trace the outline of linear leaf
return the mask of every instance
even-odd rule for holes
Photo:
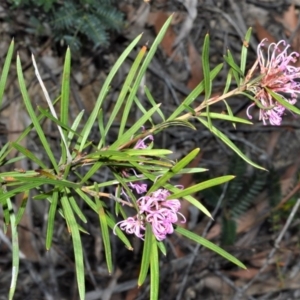
[[[17,57],[17,72],[20,88],[24,102],[25,105],[28,113],[36,131],[45,150],[56,172],[58,173],[58,166],[52,150],[51,149],[49,144],[39,123],[39,121],[34,111],[30,101],[28,93],[26,87],[23,75],[21,63],[19,55]]]
[[[115,119],[115,117],[121,106],[124,102],[125,98],[126,100],[126,104],[124,110],[122,114],[122,118],[120,123],[118,137],[119,137],[123,134],[127,121],[128,114],[132,105],[132,99],[127,94],[138,71],[138,69],[145,55],[147,49],[144,45],[139,52],[130,70],[124,83],[118,99],[110,118],[106,127],[105,134],[107,134],[109,128]],[[127,100],[126,98],[127,95]]]
[[[243,76],[243,73],[239,66],[235,63],[234,59],[230,51],[228,49],[227,52],[227,57],[225,54],[224,57],[225,61],[229,64],[230,67],[240,75]],[[236,82],[239,83],[239,82],[240,81]]]
[[[28,199],[29,191],[26,191],[23,193],[22,200],[20,207],[19,206],[18,211],[16,217],[16,225],[18,225],[22,218],[25,212]]]
[[[96,197],[95,196],[96,204],[98,209],[98,213],[100,224],[102,236],[103,244],[104,244],[105,256],[108,270],[109,274],[111,274],[113,269],[112,256],[111,246],[109,233],[108,228],[107,217],[102,204],[100,200]]]
[[[152,241],[150,260],[150,283],[151,281],[150,288],[150,299],[153,300],[158,300],[159,298],[159,261],[158,248],[154,234],[152,234]]]
[[[244,154],[230,139],[215,127],[212,127],[212,132],[219,138],[236,153],[244,160],[251,165],[259,169],[266,170],[266,169],[253,162],[245,155]],[[203,118],[199,117],[198,119],[204,126],[208,127],[208,125],[206,121]]]
[[[144,282],[147,276],[150,264],[150,260],[152,244],[152,236],[154,236],[151,229],[151,225],[147,223],[146,226],[145,239],[143,247],[143,251],[140,270],[138,281],[138,286],[140,287]]]
[[[190,106],[190,105],[204,90],[204,81],[203,81],[199,83],[194,89],[186,98],[176,110],[175,108],[175,110],[167,120],[168,121],[173,120],[178,117],[178,115],[182,112],[186,110],[186,107]],[[217,75],[218,75],[221,70],[223,66],[223,64],[218,64],[210,73],[210,79],[213,81]]]
[[[229,253],[218,246],[202,237],[201,237],[194,233],[179,226],[175,227],[175,231],[184,236],[194,241],[199,244],[200,244],[209,249],[215,252],[236,265],[244,269],[247,269],[245,265]]]
[[[24,155],[32,162],[34,162],[42,168],[46,169],[47,168],[45,164],[30,151],[19,144],[17,143],[12,142],[12,146],[17,150]]]
[[[252,30],[251,26],[247,31],[247,33],[246,33],[241,52],[241,61],[240,68],[242,72],[243,76],[245,74],[247,58],[248,49],[251,36]]]
[[[65,57],[63,73],[62,78],[61,94],[60,111],[60,121],[66,126],[68,126],[69,118],[69,111],[70,83],[70,74],[71,56],[70,49],[68,46],[67,51]],[[63,140],[61,140],[61,147],[62,151],[61,162],[66,164],[67,160],[67,150]],[[62,133],[66,139],[68,132],[68,130],[63,130]]]
[[[295,106],[291,104],[287,101],[280,95],[274,92],[266,87],[265,86],[266,91],[277,101],[282,105],[291,111],[299,115],[300,115],[300,109],[299,109]]]
[[[2,71],[0,81],[0,107],[1,107],[6,84],[8,75],[8,73],[10,69],[11,62],[14,49],[14,40],[12,40],[7,53]]]
[[[43,184],[44,183],[36,182],[32,182],[28,184],[23,184],[23,185],[16,188],[12,190],[11,190],[4,194],[0,194],[0,204],[4,204],[7,198],[10,198],[20,193],[22,193],[28,190],[30,190],[39,186]]]
[[[19,270],[19,256],[20,258],[19,251],[19,245],[17,227],[16,220],[12,204],[10,198],[7,198],[7,202],[8,208],[10,212],[11,236],[12,234],[12,276],[10,288],[9,293],[9,300],[12,300],[15,292]]]
[[[112,144],[112,145],[108,148],[113,150],[116,149],[130,140],[135,133],[144,125],[158,108],[159,108],[160,104],[158,104],[158,105],[152,108],[137,121],[134,125],[130,127],[130,129],[126,131],[123,135]]]
[[[157,105],[157,104],[152,96],[152,95],[149,89],[146,86],[144,87],[145,93],[149,101],[152,105],[153,107]],[[165,122],[165,117],[162,111],[160,110],[162,109],[158,109],[157,112],[160,116],[161,117],[163,122]]]
[[[85,278],[84,274],[85,274],[84,270],[83,253],[82,244],[79,229],[75,217],[72,210],[68,199],[66,195],[62,195],[61,202],[65,218],[69,228],[72,237],[73,247],[75,259],[75,266],[76,270],[77,284],[79,292],[80,300],[84,300],[85,298]]]
[[[71,127],[71,129],[72,130],[68,131],[67,141],[68,139],[68,146],[70,146],[72,140],[80,123],[84,113],[84,110],[82,110],[77,116],[74,121]]]
[[[167,172],[156,181],[148,191],[148,194],[156,190],[162,186],[170,179],[180,171],[194,159],[198,154],[200,150],[201,149],[197,148],[193,150],[178,162],[172,167],[170,168],[168,172]]]
[[[210,98],[211,94],[212,86],[212,82],[210,76],[210,71],[209,60],[210,62],[209,53],[210,44],[209,40],[209,36],[207,33],[205,36],[203,48],[202,57],[202,63],[204,82],[205,100],[207,100]]]
[[[210,112],[209,115],[211,119],[217,119],[229,121],[235,122],[252,125],[253,123],[250,121],[242,118],[236,117],[232,115],[229,115],[220,113],[216,113]],[[205,112],[200,114],[201,117],[207,117],[207,113]]]
[[[180,191],[180,192],[171,195],[166,199],[172,199],[179,198],[193,194],[204,189],[210,188],[210,187],[222,184],[231,180],[234,178],[235,178],[235,176],[229,175],[225,176],[223,176],[208,180],[192,186]]]
[[[56,191],[55,191],[52,196],[49,210],[47,226],[46,243],[46,248],[48,251],[51,247],[53,235],[54,228],[55,216],[57,211],[58,197],[59,193]]]
[[[77,132],[72,130],[68,125],[63,123],[55,117],[47,110],[42,108],[43,107],[38,106],[37,108],[41,113],[43,115],[47,118],[54,122],[57,125],[61,127],[67,132],[73,131],[72,132],[73,134],[78,135],[78,133]],[[63,147],[65,147],[64,144]]]
[[[45,184],[51,184],[49,185],[64,187],[75,188],[79,187],[79,184],[74,183],[70,181],[65,180],[61,180],[57,179],[58,180],[42,177],[31,177],[15,176],[13,177],[15,180],[19,180],[21,182],[34,182],[40,185]],[[52,175],[51,173],[50,177]]]
[[[87,223],[87,220],[84,214],[79,207],[75,199],[71,194],[71,190],[67,188],[66,187],[67,194],[71,196],[68,197],[69,201],[69,202],[73,210],[76,214],[82,221],[82,222]]]
[[[162,241],[157,241],[157,245],[160,250],[165,257],[167,255],[167,251],[165,245]]]

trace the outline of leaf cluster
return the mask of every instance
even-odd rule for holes
[[[40,76],[34,57],[33,63],[37,77],[48,104],[48,109],[34,108],[27,89],[20,57],[16,60],[19,88],[28,114],[32,123],[24,130],[16,141],[6,144],[0,151],[0,166],[12,164],[16,161],[26,158],[38,165],[38,170],[17,170],[0,173],[0,204],[3,208],[6,227],[10,226],[12,231],[13,273],[9,299],[12,299],[16,286],[19,263],[19,252],[17,227],[25,211],[27,201],[31,196],[33,200],[44,200],[49,202],[48,219],[46,237],[46,248],[50,249],[55,231],[55,220],[59,214],[65,221],[67,229],[72,239],[78,288],[80,299],[85,299],[83,244],[80,236],[87,233],[84,227],[88,220],[82,208],[82,203],[98,217],[108,271],[113,273],[113,261],[110,236],[113,231],[130,251],[133,247],[124,232],[117,225],[117,218],[124,220],[131,215],[123,207],[124,203],[138,215],[137,196],[127,185],[137,181],[146,181],[151,183],[147,196],[161,188],[167,189],[171,194],[167,200],[183,198],[211,218],[210,211],[192,195],[200,191],[206,192],[208,188],[229,182],[222,210],[225,235],[229,237],[224,243],[233,243],[236,232],[236,221],[252,204],[267,182],[267,172],[255,171],[251,176],[245,177],[247,167],[247,163],[261,170],[265,170],[253,162],[215,124],[214,120],[228,121],[234,126],[239,123],[248,124],[252,122],[234,116],[228,106],[228,114],[210,112],[210,105],[225,98],[212,97],[211,83],[223,67],[223,63],[211,69],[209,63],[209,34],[204,38],[203,69],[204,79],[183,101],[170,116],[166,115],[146,87],[145,94],[149,103],[149,108],[145,108],[137,96],[147,69],[171,22],[171,16],[164,25],[149,49],[144,46],[138,51],[110,114],[106,116],[103,110],[103,105],[110,90],[111,84],[120,67],[140,41],[141,35],[131,42],[117,60],[108,75],[99,93],[93,110],[84,122],[82,121],[84,112],[80,112],[73,121],[69,114],[71,57],[71,50],[67,49],[63,70],[60,95],[56,101],[52,102]],[[135,145],[140,140],[156,134],[171,126],[185,126],[192,130],[196,129],[191,121],[197,120],[238,155],[233,158],[230,168],[231,175],[205,180],[192,186],[181,189],[170,183],[179,174],[206,172],[203,168],[188,168],[189,163],[199,154],[200,149],[196,148],[176,162],[169,159],[170,150],[164,149],[155,149],[152,142],[144,149],[135,149]],[[159,275],[159,255],[166,255],[166,248],[163,242],[157,241],[149,223],[147,223],[138,285],[143,284],[149,271],[151,283],[150,299],[158,299]],[[241,262],[215,244],[178,225],[174,226],[174,230],[181,235],[212,250],[240,267],[246,268]],[[244,46],[240,67],[235,63],[229,53],[226,59],[231,68],[224,94],[228,91],[234,76],[237,85],[241,85],[244,76],[247,50]],[[57,128],[60,139],[59,159],[53,153],[53,148],[41,125],[46,118]],[[42,160],[20,143],[34,129],[47,158]],[[0,107],[13,54],[14,45],[13,41],[7,54],[0,81]],[[56,12],[62,15],[57,21],[58,28],[71,29],[75,23],[70,19],[63,18],[61,5]],[[116,116],[121,116],[115,141],[109,145],[106,138],[111,132]],[[70,15],[79,17],[77,4],[66,1],[62,4]],[[85,12],[91,10],[100,17],[104,10],[97,11],[95,2],[89,0],[81,9]],[[134,108],[141,110],[141,117],[128,127],[130,113]],[[112,178],[101,182],[94,179],[104,169],[109,169]],[[12,198],[21,193],[24,201],[15,212],[12,203]],[[205,95],[203,102],[195,108],[192,106],[195,99],[204,91]],[[92,141],[91,133],[96,124],[100,133],[97,142]],[[17,150],[19,155],[11,160],[6,159],[12,150]],[[111,18],[108,12],[102,19],[105,24],[110,22]],[[153,114],[160,115],[161,122],[154,121]],[[37,193],[33,198],[30,194],[32,189]],[[77,169],[89,166],[81,173]],[[108,192],[108,187],[112,187],[114,193]],[[54,103],[60,112],[55,112]],[[245,39],[251,38],[249,31]],[[108,5],[108,0],[100,3]],[[124,194],[129,196],[124,201]],[[132,175],[132,169],[137,175]]]

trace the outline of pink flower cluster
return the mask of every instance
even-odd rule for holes
[[[183,215],[179,211],[181,207],[180,201],[178,199],[168,200],[165,199],[171,194],[168,190],[164,189],[158,189],[158,190],[148,195],[142,197],[137,200],[137,203],[139,210],[138,214],[136,216],[127,218],[127,219],[119,222],[115,225],[118,226],[119,225],[121,229],[129,234],[135,234],[139,238],[143,239],[145,233],[146,223],[149,223],[151,225],[153,234],[155,235],[156,239],[160,241],[165,239],[168,234],[172,234],[174,230],[173,224],[178,221],[178,215],[182,216],[182,224],[186,221]]]
[[[277,43],[271,43],[268,47],[266,59],[262,49],[266,40],[265,38],[258,46],[257,53],[257,61],[255,65],[259,65],[261,75],[263,75],[261,80],[248,88],[255,94],[255,98],[260,102],[261,106],[259,119],[266,125],[267,119],[271,125],[280,125],[282,121],[282,116],[286,108],[270,95],[266,89],[267,88],[280,95],[284,100],[293,105],[296,103],[297,94],[300,94],[300,83],[295,79],[300,79],[300,69],[290,64],[295,63],[300,54],[296,52],[288,53],[289,44],[287,47],[284,40]],[[247,108],[247,115],[251,120],[252,118],[248,110],[256,104],[254,103]]]
[[[181,207],[180,201],[177,199],[167,200],[167,197],[170,196],[170,192],[165,189],[158,189],[158,190],[147,195],[140,197],[137,201],[138,211],[137,215],[133,217],[129,217],[125,220],[118,222],[115,226],[119,226],[121,230],[122,230],[129,234],[134,234],[139,238],[144,239],[147,222],[151,225],[152,231],[156,238],[156,239],[160,241],[165,239],[167,235],[173,233],[174,229],[172,225],[178,221],[178,215],[182,216],[182,224],[186,221],[183,215],[179,211]],[[134,183],[130,182],[128,185],[130,189],[134,191],[138,194],[142,194],[146,193],[148,189],[147,184],[138,182],[139,183]],[[143,139],[138,140],[133,149],[143,149],[148,148],[144,141],[148,140],[153,141],[153,136],[149,135]],[[122,192],[128,200],[128,197],[124,190]],[[133,170],[132,170],[136,177],[140,176]],[[123,172],[123,175],[127,176],[127,172]]]

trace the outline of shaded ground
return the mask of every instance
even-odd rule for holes
[[[237,175],[236,183],[196,196],[213,212],[215,221],[210,221],[186,205],[184,213],[189,217],[189,229],[217,243],[224,242],[226,250],[233,254],[248,266],[248,271],[239,270],[218,256],[175,235],[167,241],[168,257],[161,259],[161,288],[160,299],[300,299],[299,222],[299,213],[289,220],[290,214],[298,203],[300,134],[299,119],[288,112],[281,127],[264,126],[258,121],[253,126],[239,125],[236,130],[226,123],[216,123],[249,157],[270,170],[268,174],[259,172],[241,162],[229,149],[198,124],[196,133],[183,128],[169,129],[156,139],[157,144],[174,151],[174,160],[196,147],[201,147],[201,155],[194,164],[209,168],[208,177],[227,174]],[[73,119],[83,108],[88,114],[92,109],[103,82],[111,66],[128,43],[137,35],[144,32],[142,45],[147,41],[151,44],[158,30],[171,12],[175,12],[174,21],[153,61],[145,78],[145,83],[166,113],[170,113],[202,79],[200,54],[205,34],[209,31],[211,42],[211,68],[224,61],[222,55],[229,49],[238,61],[240,53],[240,46],[247,28],[253,26],[254,34],[249,47],[249,68],[255,59],[255,52],[258,42],[266,36],[271,41],[287,39],[295,51],[300,51],[299,40],[299,1],[295,1],[295,6],[290,6],[288,1],[253,1],[170,1],[158,0],[149,5],[141,1],[122,1],[122,9],[128,18],[128,25],[120,35],[114,38],[109,49],[102,49],[93,54],[85,55],[73,63],[72,78],[72,100],[70,109]],[[62,219],[58,216],[53,248],[49,252],[45,252],[45,229],[48,204],[41,202],[32,202],[19,230],[21,249],[25,257],[21,264],[18,287],[15,299],[78,299],[77,293],[71,241]],[[83,207],[89,219],[86,229],[90,234],[84,236],[87,294],[85,299],[148,299],[149,285],[136,289],[141,246],[138,240],[132,240],[136,250],[129,252],[113,238],[114,257],[116,269],[112,277],[107,273],[97,218]],[[0,12],[1,27],[0,52],[2,59],[13,35],[21,57],[31,100],[37,105],[46,107],[43,94],[36,79],[31,63],[30,54],[34,53],[44,80],[53,99],[58,95],[63,59],[50,39],[46,37],[38,39],[26,32],[17,18],[15,22],[7,22],[5,9]],[[1,142],[8,140],[13,141],[30,121],[23,107],[13,66],[1,112]],[[5,299],[10,284],[11,266],[10,242],[1,230],[0,241],[0,299]],[[111,111],[123,81],[137,53],[133,53],[120,70],[114,81],[106,102],[106,116]],[[244,116],[248,101],[242,98],[234,98],[229,102],[235,115]],[[227,71],[225,67],[214,83],[214,93],[219,94],[224,90]],[[24,141],[24,146],[40,156],[37,137]],[[44,124],[45,133],[52,140],[54,150],[57,143],[57,134],[49,124]],[[177,179],[185,186],[205,178],[185,176]],[[15,168],[30,169],[35,167],[27,162],[21,162]],[[149,105],[141,89],[139,96],[145,107]],[[132,112],[132,124],[140,115],[140,111]],[[220,104],[213,108],[219,112],[227,108]],[[229,226],[236,219],[236,231]],[[99,174],[98,181],[104,180],[106,174]],[[254,110],[253,115],[257,121],[258,114]],[[95,140],[98,134],[95,127]]]

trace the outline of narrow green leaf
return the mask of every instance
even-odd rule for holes
[[[216,113],[210,112],[209,115],[211,119],[217,119],[240,123],[252,125],[253,123],[251,121],[241,118],[233,116],[231,109],[231,115],[229,114],[230,115],[220,113]],[[207,115],[206,111],[205,113],[201,113],[200,117],[206,117]],[[230,110],[230,107],[229,108]]]
[[[3,165],[9,165],[21,160],[25,159],[27,157],[23,156],[18,156],[16,157],[15,157],[6,161]]]
[[[205,96],[204,100],[205,102],[210,98],[212,89],[212,82],[210,76],[210,71],[209,60],[210,62],[209,53],[210,44],[209,41],[209,36],[210,35],[206,34],[204,41],[202,56],[202,64],[204,80],[204,86]],[[211,131],[212,124],[209,113],[210,108],[209,105],[206,105],[206,111],[207,115],[208,127]]]
[[[82,222],[87,223],[87,220],[84,214],[79,207],[75,199],[71,194],[71,190],[67,188],[66,189],[66,190],[69,196],[69,198],[68,196],[69,202],[73,210],[76,214],[82,221]]]
[[[26,208],[26,207],[28,200],[29,191],[25,191],[22,197],[22,201],[20,207],[19,206],[18,211],[16,217],[16,225],[18,225],[22,218],[25,212]]]
[[[148,191],[148,194],[156,190],[161,187],[170,179],[180,171],[194,159],[198,154],[200,150],[201,149],[197,148],[193,150],[178,162],[171,168],[170,168],[168,172],[167,172],[156,181]]]
[[[33,182],[39,185],[46,184],[51,184],[49,185],[64,187],[75,188],[79,187],[79,184],[74,183],[70,181],[65,180],[53,179],[42,177],[26,177],[17,175],[17,176],[12,177],[16,180],[18,180],[21,182]],[[49,176],[53,175],[51,174],[49,173]]]
[[[229,105],[226,100],[223,100],[223,102],[224,102],[231,121],[233,122],[232,124],[234,128],[235,129],[236,129],[236,125],[233,121],[235,117],[236,118],[233,113],[230,106]],[[251,126],[253,123],[249,121],[245,119],[239,118],[241,121],[241,123],[244,123],[244,121],[247,122],[250,122],[250,123]],[[249,124],[249,123],[246,123],[248,124]]]
[[[9,300],[13,299],[16,287],[18,274],[19,272],[19,258],[20,256],[19,251],[19,247],[18,236],[16,220],[12,204],[10,198],[7,198],[7,202],[8,208],[10,212],[11,236],[12,234],[12,276],[10,288],[9,293]]]
[[[200,244],[209,249],[215,252],[236,265],[244,269],[247,269],[245,265],[233,256],[218,246],[202,237],[201,237],[194,233],[179,226],[175,227],[175,231],[184,236],[194,241],[199,244]]]
[[[80,300],[84,300],[85,298],[85,277],[83,257],[83,252],[81,239],[80,234],[76,220],[72,210],[68,199],[66,195],[62,195],[61,202],[65,218],[67,222],[72,238],[74,254],[75,259],[75,263],[77,282]]]
[[[54,227],[55,217],[57,210],[58,199],[59,193],[56,191],[55,191],[52,196],[49,210],[47,226],[46,241],[46,248],[48,251],[51,247],[53,235]]]
[[[17,56],[17,72],[20,88],[22,95],[27,111],[39,137],[42,144],[54,168],[57,173],[59,172],[58,166],[52,150],[51,149],[49,144],[39,123],[39,121],[34,111],[29,98],[24,79],[22,69],[20,58],[21,57]]]
[[[70,74],[71,58],[71,54],[70,49],[68,46],[67,50],[64,63],[63,75],[62,76],[61,97],[61,101],[60,120],[63,124],[67,126],[68,125],[69,117],[69,109],[70,85]]]
[[[224,90],[223,94],[226,94],[229,90],[231,86],[232,78],[232,73],[233,73],[232,69],[229,69],[226,81]]]
[[[84,176],[81,180],[80,184],[81,183],[82,184],[84,183],[91,177],[99,170],[103,163],[102,162],[98,162],[94,164],[93,165],[89,170]]]
[[[226,61],[230,67],[240,75],[243,76],[243,73],[239,66],[235,63],[234,59],[230,51],[228,49],[227,51],[227,55],[228,56],[224,55],[225,62]],[[239,83],[239,82],[240,81],[236,82]]]
[[[5,203],[6,199],[10,198],[20,193],[22,193],[28,190],[30,190],[39,186],[43,184],[44,183],[36,182],[32,182],[28,184],[23,184],[23,185],[16,188],[12,190],[11,190],[4,194],[0,194],[0,204],[2,204],[3,205]]]
[[[122,64],[126,58],[133,49],[136,46],[140,39],[142,35],[140,35],[136,38],[135,38],[123,52],[114,65],[111,70],[104,83],[97,100],[93,110],[84,127],[81,133],[81,137],[82,136],[80,145],[79,149],[80,153],[83,150],[90,132],[95,122],[98,115],[99,110],[101,107],[107,93],[112,80]]]
[[[6,224],[7,228],[10,223],[10,213],[9,208],[6,200],[5,203],[2,205],[4,218],[5,226]]]
[[[157,241],[157,245],[160,250],[165,257],[167,255],[167,251],[165,245],[162,241]]]
[[[138,99],[139,98],[135,96],[134,99],[134,101],[140,111],[141,111],[142,115],[146,113],[147,113],[147,111],[145,107],[144,108],[144,103],[143,103]],[[154,127],[154,122],[151,116],[148,121],[149,121],[152,127]],[[158,108],[157,112],[159,110]],[[155,105],[157,105],[156,103]]]
[[[196,130],[196,127],[192,124],[189,122],[182,120],[168,120],[164,122],[155,126],[155,130],[154,132],[156,133],[169,127],[173,126],[181,126],[189,128],[193,130]]]
[[[18,143],[24,139],[31,131],[34,127],[34,125],[32,122],[31,124],[27,126],[14,142],[17,143]],[[40,124],[44,118],[45,117],[41,114],[39,115],[38,115],[37,119]],[[60,98],[58,98],[54,101],[53,105],[55,105],[57,103]],[[8,148],[8,152],[4,155],[7,155],[12,149],[11,147],[9,150]]]
[[[138,71],[138,69],[145,55],[146,51],[146,47],[144,45],[139,52],[127,76],[120,93],[114,108],[108,121],[105,130],[105,136],[106,136],[111,125],[114,121],[118,112],[119,112],[127,96],[129,90],[136,75]],[[120,137],[124,131],[124,129],[127,123],[126,107],[128,106],[131,107],[132,103],[129,103],[129,97],[126,102],[126,105],[122,114],[122,118],[120,123],[119,132],[118,136]]]
[[[209,53],[210,44],[209,39],[209,34],[206,34],[205,36],[203,48],[202,57],[202,63],[204,82],[205,100],[209,99],[211,95],[212,86],[212,82],[210,76],[210,71],[209,60],[210,62]]]
[[[71,129],[72,130],[68,131],[67,141],[68,139],[68,146],[70,146],[72,140],[80,123],[84,113],[84,110],[82,110],[76,117],[71,127]]]
[[[240,92],[240,94],[245,96],[251,100],[255,102],[255,103],[258,107],[258,108],[266,110],[267,109],[272,109],[274,106],[271,105],[268,107],[263,106],[260,101],[248,93],[244,92]]]
[[[241,52],[241,61],[240,68],[242,72],[243,75],[245,75],[246,66],[247,58],[248,48],[251,36],[252,30],[251,26],[247,31],[247,33],[246,33]]]
[[[16,169],[14,171],[8,172],[3,172],[1,173],[0,182],[6,182],[5,176],[6,177],[11,177],[18,176],[19,178],[24,177],[33,177],[38,175],[40,174],[34,171],[23,171]]]
[[[109,147],[109,149],[114,150],[116,149],[130,140],[135,133],[142,128],[142,127],[156,111],[159,108],[160,104],[156,105],[158,106],[152,108],[145,114],[132,126],[131,126],[129,130],[128,130],[118,139]]]
[[[105,253],[106,262],[109,274],[113,273],[112,272],[113,267],[112,258],[112,253],[111,248],[110,237],[109,233],[108,228],[107,218],[101,200],[100,201],[98,197],[95,197],[97,207],[101,230]]]
[[[0,81],[0,107],[1,107],[6,84],[9,70],[10,70],[10,66],[14,49],[14,40],[12,40],[7,53],[2,71]]]
[[[20,145],[20,144],[12,142],[12,146],[18,151],[28,158],[31,162],[34,162],[39,166],[44,169],[46,169],[47,168],[45,164],[31,152],[27,149]]]
[[[68,125],[63,123],[51,114],[47,109],[43,109],[42,107],[38,106],[37,108],[41,113],[43,115],[47,118],[54,122],[57,125],[61,127],[66,131],[64,132],[68,132],[72,131],[72,133],[78,136],[80,135],[75,131],[72,130]],[[62,146],[65,148],[65,145]]]
[[[210,188],[210,187],[222,184],[231,180],[234,178],[235,178],[235,176],[229,175],[225,176],[223,176],[208,180],[192,186],[185,189],[177,193],[171,195],[166,199],[172,199],[179,198],[193,194],[204,189]]]
[[[191,106],[190,105],[204,90],[204,81],[203,81],[197,85],[194,89],[186,98],[176,110],[175,108],[175,110],[167,120],[168,121],[169,121],[173,120],[179,116],[179,114],[185,110],[187,106]],[[213,81],[217,75],[218,75],[221,70],[223,66],[223,64],[218,64],[210,73],[210,80]]]
[[[154,99],[149,89],[146,86],[144,87],[145,93],[149,101],[152,105],[153,107],[157,105],[157,104]],[[162,111],[160,110],[162,109],[158,109],[157,112],[160,116],[163,122],[165,122],[165,117]]]
[[[64,66],[62,78],[61,94],[60,117],[60,121],[66,126],[68,126],[69,118],[69,108],[70,86],[70,74],[71,56],[70,49],[68,46],[67,50],[64,63]],[[66,146],[62,139],[61,144],[62,153],[61,156],[61,163],[66,163],[67,161],[67,153]],[[62,133],[66,139],[68,132],[68,130],[62,130]]]
[[[152,237],[154,236],[151,229],[151,225],[147,223],[146,226],[145,239],[143,248],[143,252],[142,257],[140,271],[138,281],[138,287],[140,287],[144,282],[147,276],[150,264],[150,258],[152,250]]]
[[[98,125],[100,134],[100,138],[99,143],[97,147],[97,149],[100,149],[106,145],[106,137],[104,125],[104,117],[102,108],[100,108],[98,116]]]
[[[245,155],[243,153],[230,139],[215,127],[213,127],[212,130],[213,133],[219,138],[236,153],[244,160],[251,165],[259,169],[266,170],[266,169],[253,162]],[[199,117],[198,119],[204,126],[208,127],[208,125],[206,121],[203,118]]]
[[[166,149],[126,149],[121,152],[124,153],[125,153],[130,156],[151,156],[153,157],[158,156],[160,157],[172,154],[174,152]]]
[[[159,298],[159,280],[160,282],[159,273],[159,260],[158,249],[155,236],[152,233],[152,241],[150,261],[150,283],[151,281],[150,288],[150,299],[153,300],[158,300]]]
[[[7,150],[10,144],[8,141],[5,145],[4,144],[0,150],[0,166],[2,165],[2,161],[6,159],[6,155],[4,154]]]
[[[77,188],[78,189],[74,189],[74,190],[86,203],[92,210],[98,214],[98,209],[96,204],[95,203],[88,195],[84,193],[81,189]]]
[[[267,92],[269,94],[277,101],[282,105],[288,109],[289,110],[299,115],[300,115],[300,109],[299,109],[295,106],[291,104],[287,101],[280,95],[274,92],[266,87],[265,88],[265,89]]]

